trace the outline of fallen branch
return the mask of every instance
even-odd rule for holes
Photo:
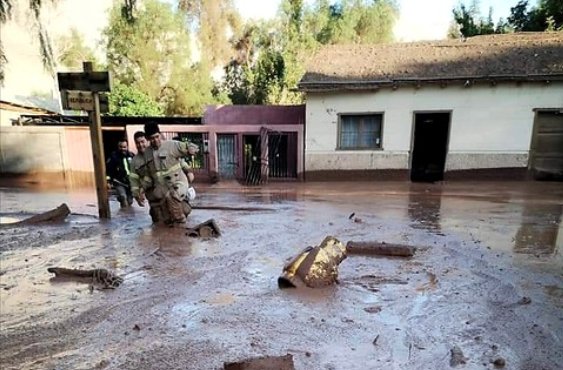
[[[359,242],[349,241],[346,246],[347,254],[368,255],[390,256],[403,257],[412,257],[416,251],[416,247],[412,246],[396,244],[389,244],[382,242]]]

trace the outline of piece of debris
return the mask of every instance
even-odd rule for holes
[[[499,357],[495,359],[491,362],[493,363],[495,367],[500,368],[501,368],[505,367],[506,363],[506,362],[503,357]]]
[[[289,354],[283,356],[266,356],[257,358],[249,359],[237,362],[224,363],[224,370],[291,370],[295,370],[293,358],[293,355]]]
[[[363,222],[361,218],[356,217],[355,219],[354,217],[354,222],[357,223],[361,223]]]
[[[299,254],[290,260],[283,268],[282,274],[278,279],[278,284],[279,288],[292,288],[306,286],[312,288],[317,288],[330,285],[338,281],[338,266],[347,256],[346,248],[339,240],[331,236],[327,236],[319,246],[312,247],[308,247]]]
[[[354,213],[350,214],[351,215],[347,218],[350,220],[355,216],[355,213]]]
[[[92,279],[91,285],[92,291],[94,285],[101,285],[105,289],[113,289],[118,287],[123,282],[123,278],[116,275],[112,272],[106,269],[101,268],[99,269],[86,270],[76,269],[72,269],[55,267],[47,268],[47,272],[54,273],[57,277],[61,276],[79,278],[88,278]]]
[[[374,255],[386,256],[407,257],[412,257],[415,253],[417,248],[413,246],[397,244],[390,244],[379,242],[361,242],[349,241],[346,246],[346,249],[349,254]]]
[[[374,346],[377,345],[377,342],[379,338],[379,335],[377,335],[372,342],[372,343]]]
[[[188,229],[187,235],[191,237],[200,237],[207,238],[219,236],[221,235],[220,229],[214,219],[211,219],[199,224],[192,228]]]
[[[69,208],[65,202],[58,207],[49,211],[39,214],[30,217],[20,221],[12,223],[0,225],[3,227],[11,227],[25,225],[34,224],[38,224],[50,222],[60,222],[64,221],[71,212]]]
[[[275,212],[276,210],[271,208],[253,207],[239,207],[217,206],[205,206],[193,205],[190,207],[194,210],[217,210],[230,211],[253,212]]]
[[[364,311],[368,312],[366,313],[371,313],[373,314],[381,312],[382,309],[381,306],[370,306],[372,307],[368,307],[364,308]]]
[[[525,297],[521,298],[518,302],[519,304],[524,305],[530,304],[532,302],[531,298],[527,297]]]
[[[466,364],[467,359],[464,355],[462,351],[458,346],[454,346],[450,351],[451,355],[450,362],[450,366],[453,367],[457,366],[461,364]]]
[[[135,324],[133,328],[133,330],[138,331],[142,330],[141,329],[139,325],[137,324]]]

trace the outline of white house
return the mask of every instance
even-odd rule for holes
[[[322,179],[381,178],[420,181],[436,181],[460,178],[563,178],[563,32],[552,33],[531,33],[481,36],[463,40],[404,43],[385,45],[339,45],[325,47],[315,56],[299,84],[299,90],[306,93],[305,153],[305,180]]]

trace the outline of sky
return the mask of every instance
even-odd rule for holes
[[[395,28],[395,36],[398,41],[411,41],[427,39],[440,39],[445,37],[452,18],[452,10],[459,2],[459,0],[398,0],[401,14]],[[246,18],[270,18],[274,17],[281,1],[279,0],[235,0],[235,4],[242,16]],[[501,16],[505,19],[510,13],[510,8],[516,5],[519,0],[480,0],[481,7],[483,15],[487,16],[489,7],[493,7],[493,17],[495,24]],[[470,4],[469,0],[464,3]],[[304,0],[311,3],[311,0]]]

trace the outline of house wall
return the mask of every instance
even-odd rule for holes
[[[531,84],[475,85],[468,88],[461,86],[423,86],[418,89],[407,87],[369,92],[309,93],[307,97],[306,117],[305,168],[307,180],[335,176],[342,171],[357,171],[354,175],[366,175],[370,170],[394,178],[408,179],[414,119],[414,112],[451,111],[451,120],[448,151],[446,162],[446,175],[469,170],[473,171],[507,169],[525,170],[527,166],[534,121],[534,108],[563,108],[563,84]],[[380,111],[383,115],[382,150],[337,150],[338,113],[364,113]]]
[[[15,185],[19,186],[34,185],[63,188],[84,186],[93,184],[93,167],[88,127],[51,127],[29,126],[2,126],[0,130],[0,172],[3,185]]]

